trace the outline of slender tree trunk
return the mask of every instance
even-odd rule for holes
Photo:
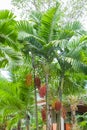
[[[18,121],[18,126],[17,130],[21,130],[21,120]]]
[[[48,102],[48,74],[46,74],[46,130],[50,130],[49,127],[48,115],[49,113],[48,114],[49,109]]]
[[[61,74],[59,82],[59,86],[58,97],[62,105],[62,95],[63,91],[64,79],[64,72],[61,72]],[[63,109],[60,109],[59,114],[59,118],[57,117],[58,118],[57,121],[58,121],[57,124],[57,130],[61,130],[61,110]]]
[[[73,104],[72,106],[71,104],[71,116],[72,126],[72,130],[74,130],[74,128],[73,128],[76,123],[77,123],[76,116],[77,105]]]
[[[38,114],[37,101],[37,94],[35,82],[34,81],[34,86],[35,92],[34,90],[35,94],[34,92],[35,96],[35,111],[36,123],[36,130],[39,130],[38,125]],[[33,72],[34,80],[35,78],[35,68],[34,57],[32,53],[32,60]]]
[[[26,128],[26,130],[29,130],[29,125],[27,125]]]
[[[35,94],[35,111],[36,123],[36,130],[39,130],[38,125],[38,114],[37,101],[37,95],[35,83],[34,82]],[[35,78],[35,68],[34,70],[34,80]]]
[[[56,115],[57,126],[57,130],[60,130],[60,110]]]
[[[59,95],[58,95],[61,102],[62,104],[62,95],[63,91],[64,79],[64,73],[62,72],[60,77],[59,86]]]
[[[72,119],[72,125],[76,123],[76,111],[74,110],[72,111],[71,112],[71,119],[72,117],[71,121]]]
[[[31,130],[29,128],[30,120],[30,116],[28,115],[26,115],[26,130]]]

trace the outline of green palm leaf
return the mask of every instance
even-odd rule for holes
[[[35,39],[40,43],[38,44],[42,44],[43,46],[44,42],[38,37],[37,38],[36,31],[31,23],[27,21],[21,21],[17,23],[17,29],[19,33],[18,34],[18,40],[22,41],[26,40],[24,41],[28,41],[31,37],[31,39]]]
[[[85,34],[85,32],[82,28],[81,24],[77,21],[75,21],[71,23],[68,23],[60,28],[59,28],[57,33],[58,37],[58,39],[64,39],[69,40],[71,37],[76,36],[80,36],[84,34]]]
[[[41,22],[41,26],[39,32],[40,37],[44,39],[43,40],[47,43],[51,41],[52,39],[53,41],[54,35],[54,28],[56,24],[57,20],[56,22],[56,14],[58,10],[59,6],[57,7],[55,7],[48,10],[42,17]],[[60,14],[57,14],[57,19],[59,16],[58,15]]]
[[[12,19],[15,18],[15,17],[11,11],[7,10],[0,10],[0,20],[3,19],[4,20],[8,19]]]
[[[13,49],[11,47],[7,46],[1,44],[0,51],[0,63],[1,67],[3,67],[7,64],[11,64],[9,63],[13,62],[17,64],[18,63],[22,63],[22,57],[21,53],[19,53]]]
[[[61,66],[64,67],[64,65],[66,70],[71,68],[72,66],[76,71],[80,71],[80,70],[84,72],[85,73],[87,73],[87,66],[86,62],[84,62],[82,58],[82,54],[84,53],[84,55],[86,50],[85,49],[87,45],[86,41],[84,44],[83,40],[81,43],[80,37],[76,37],[74,36],[69,40],[57,40],[53,42],[57,43],[53,45],[56,46],[57,49],[55,50],[59,49],[59,52],[55,52],[57,53],[58,60]],[[85,56],[84,58],[86,58]],[[86,61],[86,59],[84,60]]]
[[[0,41],[1,43],[5,43],[5,42],[9,44],[11,46],[12,44],[15,48],[16,47],[15,43],[17,36],[16,27],[15,29],[16,22],[15,22],[13,13],[7,10],[2,10],[4,11],[0,11]]]

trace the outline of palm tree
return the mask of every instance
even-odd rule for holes
[[[68,26],[68,29],[67,30],[63,30],[69,32],[70,33],[66,33],[65,31],[63,35],[67,38],[59,40],[57,44],[58,44],[58,48],[60,48],[60,49],[57,55],[58,55],[57,58],[59,64],[61,68],[60,72],[62,73],[60,74],[62,79],[62,81],[64,77],[64,73],[66,73],[66,71],[71,71],[73,70],[77,72],[82,71],[85,73],[87,73],[86,70],[87,65],[85,64],[87,63],[83,62],[81,56],[82,58],[82,51],[84,54],[85,50],[84,48],[87,46],[84,40],[81,40],[83,36],[82,37],[80,33],[80,36],[78,32],[77,34],[76,31],[77,31],[76,27],[75,29],[71,27],[78,26],[78,24],[75,26],[75,25],[73,25],[77,23],[73,23],[73,24]],[[74,29],[72,31],[73,36],[72,34],[71,36],[71,32],[68,31],[70,31],[69,28],[69,26],[71,26],[70,28]],[[76,35],[78,36],[75,36],[75,34],[76,32]],[[63,84],[63,80],[62,82]]]
[[[85,62],[83,62],[81,56],[82,58],[82,51],[84,54],[85,50],[84,48],[87,46],[85,41],[83,40],[81,40],[83,36],[82,36],[79,24],[76,22],[74,22],[74,23],[66,25],[63,30],[59,31],[59,40],[55,42],[58,49],[59,47],[59,51],[56,52],[56,56],[58,63],[60,66],[60,74],[59,85],[58,90],[59,98],[62,104],[62,98],[63,92],[65,81],[65,77],[67,74],[67,72],[71,73],[75,72],[80,73],[82,71],[83,73],[87,73],[86,71],[87,66]]]
[[[41,18],[41,23],[39,27],[35,20],[34,24],[33,25],[30,21],[30,23],[27,21],[23,21],[18,23],[19,35],[19,40],[23,41],[24,40],[27,42],[25,43],[23,51],[25,51],[25,54],[29,54],[29,50],[32,54],[39,56],[40,59],[42,56],[43,60],[45,58],[45,60],[44,61],[47,63],[45,64],[49,64],[46,62],[52,61],[53,57],[53,49],[54,49],[53,44],[51,41],[55,39],[55,31],[54,29],[56,21],[56,17],[59,6],[55,7],[54,7],[46,12]],[[48,73],[46,73],[46,80],[47,92],[47,96],[48,94]],[[48,102],[47,104],[47,112],[48,110]],[[48,130],[48,125],[47,128]],[[38,26],[38,28],[36,27]],[[51,51],[52,53],[50,53]],[[46,70],[46,67],[45,68]]]
[[[60,13],[58,4],[57,7],[54,7],[49,10],[40,17],[40,23],[38,22],[37,21],[35,17],[34,18],[32,23],[28,21],[20,21],[17,26],[19,33],[18,39],[22,42],[25,41],[23,47],[23,52],[25,52],[26,56],[28,53],[28,56],[30,51],[34,56],[35,58],[35,54],[37,56],[47,64],[47,66],[53,62],[54,62],[55,59],[57,59],[57,62],[60,67],[59,71],[60,71],[59,77],[60,75],[59,83],[59,87],[58,85],[59,90],[58,94],[61,101],[62,103],[62,92],[64,84],[64,80],[66,72],[69,71],[69,72],[74,70],[75,71],[82,71],[86,72],[87,65],[83,62],[81,58],[82,56],[81,52],[85,53],[84,52],[84,47],[86,46],[85,41],[82,35],[86,33],[79,27],[81,27],[79,23],[77,22],[72,23],[62,27],[58,24],[60,14],[59,16],[58,14]],[[46,73],[47,92],[47,96],[48,94],[48,73]],[[48,67],[45,67],[46,71]],[[48,125],[47,128],[48,130]],[[48,105],[47,106],[48,108]]]

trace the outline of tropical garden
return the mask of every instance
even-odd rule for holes
[[[87,106],[87,32],[84,28],[82,24],[78,19],[70,19],[64,22],[64,16],[65,18],[63,7],[61,7],[61,3],[56,1],[57,0],[51,1],[49,0],[44,2],[42,1],[30,1],[30,3],[25,3],[29,1],[16,0],[12,0],[13,4],[16,8],[23,8],[21,15],[23,15],[23,10],[25,18],[21,17],[20,20],[17,20],[14,11],[6,10],[0,10],[0,130],[37,130],[41,129],[45,130],[54,130],[52,124],[54,120],[49,121],[52,110],[56,115],[56,130],[62,130],[61,125],[61,117],[63,117],[64,121],[71,124],[71,129],[65,129],[68,130],[86,130],[87,126],[87,113],[81,114],[77,113],[79,104]],[[39,101],[43,101],[44,99],[44,104],[41,102],[43,105],[40,105]],[[30,8],[25,10],[25,4]],[[7,72],[7,79],[4,72]],[[74,17],[75,12],[73,12]],[[42,128],[45,126],[47,128]]]

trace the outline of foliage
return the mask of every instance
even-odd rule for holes
[[[84,86],[87,84],[83,81],[87,79],[87,48],[86,50],[87,44],[87,38],[86,33],[83,29],[80,23],[76,21],[69,23],[67,23],[61,26],[60,22],[60,18],[61,14],[59,4],[57,4],[45,12],[43,13],[38,10],[38,13],[33,11],[29,17],[29,20],[25,20],[15,21],[13,13],[6,11],[1,11],[0,20],[1,18],[0,33],[1,31],[0,38],[0,46],[1,44],[0,53],[1,67],[7,66],[8,61],[11,65],[10,72],[11,73],[12,81],[10,82],[1,79],[0,84],[0,89],[1,101],[0,99],[1,120],[6,119],[9,125],[8,126],[10,130],[12,123],[15,127],[20,119],[25,119],[27,114],[29,113],[35,117],[34,110],[34,90],[37,90],[33,87],[34,85],[34,81],[30,86],[25,84],[26,79],[26,75],[31,74],[33,78],[38,74],[41,79],[41,84],[46,82],[47,87],[47,100],[48,106],[54,97],[54,99],[58,98],[58,92],[61,97],[70,94],[76,94],[84,91]],[[49,83],[47,77],[45,76],[49,76]],[[22,64],[20,60],[22,56]],[[36,91],[36,96],[38,92]],[[42,124],[41,119],[40,122]],[[12,60],[10,60],[13,59],[13,63]],[[18,2],[20,1],[15,1]],[[62,102],[62,97],[61,100]]]
[[[82,115],[77,115],[77,117],[78,123],[81,129],[81,130],[85,130],[87,127],[87,112]]]
[[[16,44],[17,40],[17,31],[15,27],[16,27],[16,21],[13,19],[15,18],[13,13],[7,10],[3,10],[1,11],[0,12],[0,68],[3,67],[4,67],[8,64],[11,64],[11,60],[12,61],[19,63],[17,62],[21,61],[21,55],[20,53],[16,54],[17,50],[18,50],[17,47],[17,42]]]
[[[9,130],[12,126],[14,126],[12,127],[17,126],[17,123],[19,119],[25,119],[27,112],[31,112],[31,109],[33,109],[34,94],[33,93],[33,86],[29,87],[28,88],[25,84],[26,72],[25,74],[26,70],[24,73],[24,69],[22,72],[21,70],[21,77],[19,78],[18,74],[14,75],[16,76],[16,81],[14,78],[14,82],[9,82],[5,80],[2,79],[0,82],[0,96],[1,94],[0,107],[1,112],[0,114],[3,118],[3,120],[5,119],[7,123],[8,121],[8,126],[7,126]]]

